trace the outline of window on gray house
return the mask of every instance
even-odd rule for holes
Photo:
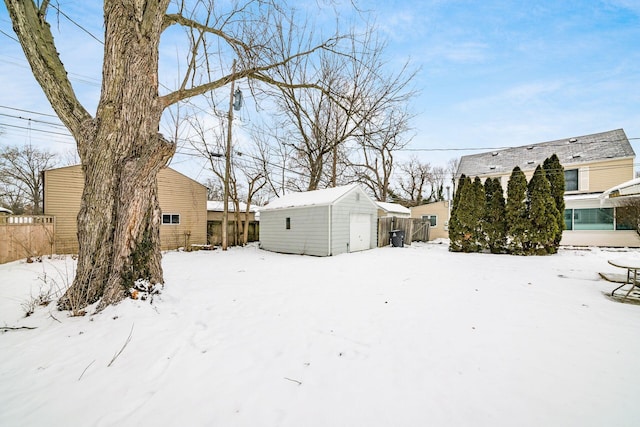
[[[291,224],[290,217],[287,217],[286,220],[286,228],[287,230],[291,228]]]

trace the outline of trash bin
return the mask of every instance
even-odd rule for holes
[[[393,247],[403,247],[404,245],[404,241],[405,235],[403,230],[392,230],[389,232],[390,242]]]

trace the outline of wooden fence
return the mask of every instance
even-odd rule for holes
[[[55,226],[54,216],[29,216],[9,215],[7,216],[0,216],[0,264],[9,262],[24,258],[33,258],[53,253]]]
[[[390,232],[393,230],[400,230],[404,232],[405,237],[404,244],[409,245],[414,241],[429,241],[429,223],[418,218],[383,217],[378,219],[378,247],[386,246],[390,244]]]
[[[222,239],[222,221],[207,221],[207,243],[214,246],[218,246],[221,245]],[[255,221],[250,221],[248,224],[249,229],[248,236],[248,242],[259,241],[259,222]],[[227,230],[228,246],[236,246],[236,227],[237,223],[234,221],[229,221]],[[240,240],[242,240],[242,234],[240,234]]]

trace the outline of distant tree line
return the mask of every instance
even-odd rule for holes
[[[477,177],[473,180],[462,174],[454,197],[449,225],[450,251],[457,252],[475,252],[508,253],[518,255],[540,255],[553,254],[557,252],[564,228],[564,169],[555,153],[537,167],[529,183],[519,166],[514,168],[508,181],[506,198],[499,178],[487,178],[484,183]]]

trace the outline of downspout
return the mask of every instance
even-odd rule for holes
[[[328,252],[328,256],[332,256],[332,249],[331,251],[332,245],[332,206],[330,203],[328,206]]]

